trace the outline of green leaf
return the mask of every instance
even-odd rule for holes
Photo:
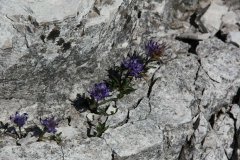
[[[119,86],[120,83],[118,81],[110,80],[105,82],[109,85],[109,86],[111,90],[115,90],[115,89],[119,88],[120,84]]]
[[[59,133],[54,135],[51,135],[49,138],[49,139],[54,141],[58,144],[61,144],[62,140],[61,136],[62,132]]]
[[[126,95],[130,94],[130,93],[135,91],[137,89],[134,89],[134,88],[130,86],[127,86],[124,88],[123,89],[121,92],[120,90],[121,94]]]
[[[122,82],[121,87],[125,88],[125,86],[129,86],[131,82],[132,81],[128,78],[125,78]]]
[[[117,98],[120,99],[124,97],[124,94],[120,92],[121,93],[117,95]]]
[[[96,128],[97,134],[96,135],[97,137],[101,137],[103,133],[107,130],[109,126],[106,126],[105,123],[98,123],[98,124]]]
[[[116,89],[121,85],[122,73],[121,67],[115,66],[113,67],[108,70],[107,69],[109,80],[106,81],[110,88],[112,89]]]

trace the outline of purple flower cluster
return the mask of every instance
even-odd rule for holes
[[[155,41],[151,40],[146,44],[145,48],[147,52],[147,54],[149,57],[158,56],[158,57],[161,56],[164,51],[166,47],[166,44],[164,43],[160,44],[157,42],[153,42]]]
[[[26,122],[28,118],[28,114],[27,113],[23,113],[21,116],[17,111],[15,114],[15,115],[10,116],[10,120],[14,123],[19,127],[23,127]]]
[[[140,73],[142,73],[144,69],[144,65],[140,57],[134,55],[132,56],[131,56],[127,59],[124,60],[122,64],[127,70],[128,68],[129,74],[129,75],[138,78],[136,77],[140,77]]]
[[[95,84],[93,88],[92,88],[90,92],[90,96],[92,97],[97,101],[103,100],[105,98],[109,96],[110,89],[108,87],[105,82],[103,82]]]
[[[43,120],[41,120],[41,124],[46,128],[48,133],[56,133],[57,129],[56,131],[56,128],[58,124],[58,123],[55,119],[54,121],[54,117],[50,117],[52,118],[46,118]]]

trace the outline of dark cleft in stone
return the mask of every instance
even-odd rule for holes
[[[63,38],[61,38],[57,41],[57,45],[61,46],[64,42],[65,42]]]
[[[60,32],[60,30],[56,28],[52,29],[52,31],[48,34],[47,39],[48,40],[56,41],[55,40],[58,36],[59,38]]]
[[[67,42],[62,45],[62,50],[65,51],[71,48],[71,42]]]

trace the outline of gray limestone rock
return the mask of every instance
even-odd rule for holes
[[[149,118],[153,119],[158,122],[162,124],[171,124],[178,125],[191,122],[192,119],[191,106],[194,100],[194,78],[197,72],[198,68],[198,64],[196,56],[192,55],[186,56],[188,55],[183,53],[178,55],[176,59],[174,59],[163,65],[161,67],[154,76],[157,80],[152,89],[150,97],[151,112]]]
[[[233,46],[229,46],[221,41],[214,38],[209,40],[200,42],[199,47],[198,45],[197,52],[200,59],[201,67],[198,74],[199,78],[197,79],[196,84],[202,89],[202,93],[200,105],[201,110],[209,120],[211,114],[220,110],[223,106],[227,107],[231,102],[234,95],[237,91],[237,87],[239,86],[239,77],[240,67],[238,64],[240,57],[238,53],[239,49]]]
[[[207,9],[207,10],[203,15],[200,20],[203,25],[202,27],[205,29],[202,29],[207,31],[207,32],[211,33],[212,37],[220,29],[222,21],[221,20],[223,15],[227,13],[228,9],[228,7],[224,5],[219,4],[214,1],[213,1]]]
[[[222,18],[222,23],[225,24],[230,24],[235,25],[238,21],[239,17],[238,16],[235,12],[231,11],[227,12]]]
[[[0,121],[10,122],[9,117],[17,111],[22,113],[26,112],[30,115],[25,127],[35,124],[40,125],[39,119],[53,115],[59,119],[58,133],[62,132],[62,142],[60,146],[53,141],[35,142],[33,137],[29,136],[19,141],[22,146],[17,146],[15,139],[0,132],[0,159],[9,160],[17,159],[22,160],[48,159],[83,160],[180,160],[225,160],[239,157],[239,141],[240,111],[239,107],[233,99],[239,99],[240,75],[240,50],[236,46],[222,41],[215,37],[209,38],[209,34],[214,35],[221,27],[222,23],[237,23],[236,19],[229,19],[233,14],[239,17],[239,12],[231,7],[229,3],[221,3],[214,1],[202,14],[200,20],[205,28],[208,33],[196,36],[199,28],[192,27],[193,14],[206,4],[210,4],[209,0],[156,0],[148,1],[126,0],[71,0],[46,1],[22,0],[0,0]],[[144,78],[133,80],[135,91],[114,102],[108,102],[112,105],[107,111],[107,115],[96,115],[88,111],[80,113],[71,105],[71,101],[75,99],[77,94],[87,93],[94,83],[103,81],[107,74],[107,69],[114,65],[121,65],[122,60],[130,53],[145,54],[145,45],[150,39],[167,44],[167,48],[159,63],[151,63],[151,67]],[[91,126],[96,130],[97,124],[105,121],[108,128],[100,138],[90,136],[88,132]],[[185,36],[183,41],[175,38],[180,35]]]
[[[103,136],[107,143],[112,149],[117,156],[122,159],[141,159],[145,160],[150,159],[156,159],[162,155],[158,155],[163,149],[163,133],[162,128],[159,127],[154,121],[148,120],[143,120],[145,121],[140,121],[124,125],[115,129],[109,129]]]
[[[140,102],[134,109],[130,110],[129,117],[129,122],[134,122],[143,120],[147,119],[147,118],[151,111],[151,107],[149,103],[149,98],[144,97]]]
[[[228,159],[224,151],[224,149],[221,142],[217,137],[217,135],[213,132],[215,131],[210,131],[205,138],[203,142],[202,148],[203,147],[204,148],[203,155],[202,154],[203,159],[210,160],[219,159],[226,160]],[[196,157],[195,159],[197,159]]]
[[[91,140],[89,139],[80,142],[76,141],[70,145],[62,146],[60,146],[54,143],[46,142],[38,142],[36,146],[36,142],[28,145],[18,146],[6,146],[2,148],[1,147],[0,155],[1,159],[11,160],[15,159],[22,160],[38,160],[36,159],[45,160],[57,160],[61,159],[72,160],[74,159],[89,160],[97,159],[102,160],[111,160],[111,156],[112,152],[111,150],[103,139],[97,138],[92,138]]]
[[[240,47],[240,32],[236,31],[238,32],[229,32],[228,37],[228,41],[233,44],[239,47]]]
[[[220,141],[222,142],[223,146],[228,158],[231,158],[233,151],[232,142],[234,135],[234,120],[229,117],[230,116],[224,115],[220,115],[220,117],[219,117],[214,125],[213,129],[216,131],[217,136],[218,136]]]

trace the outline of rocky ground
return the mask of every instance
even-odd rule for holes
[[[240,0],[145,0],[7,0],[0,0],[0,114],[0,121],[9,122],[9,116],[17,111],[29,113],[29,119],[26,125],[38,124],[40,117],[52,115],[62,120],[59,124],[58,132],[62,132],[62,145],[52,141],[35,142],[34,137],[26,137],[19,142],[22,146],[16,146],[16,140],[4,134],[0,134],[0,159],[5,160],[128,160],[234,160],[240,159],[240,45]],[[148,79],[135,79],[135,87],[137,91],[117,101],[115,105],[117,112],[112,115],[99,117],[88,112],[80,113],[71,105],[71,100],[75,100],[77,93],[86,93],[91,85],[104,79],[110,66],[119,65],[126,54],[135,52],[143,55],[145,51],[144,45],[151,39],[166,43],[168,47],[162,59],[162,63],[149,71]],[[101,137],[89,137],[87,133],[89,126],[87,121],[97,121],[102,118],[107,119],[106,123],[109,127]],[[66,120],[71,116],[71,124]]]

